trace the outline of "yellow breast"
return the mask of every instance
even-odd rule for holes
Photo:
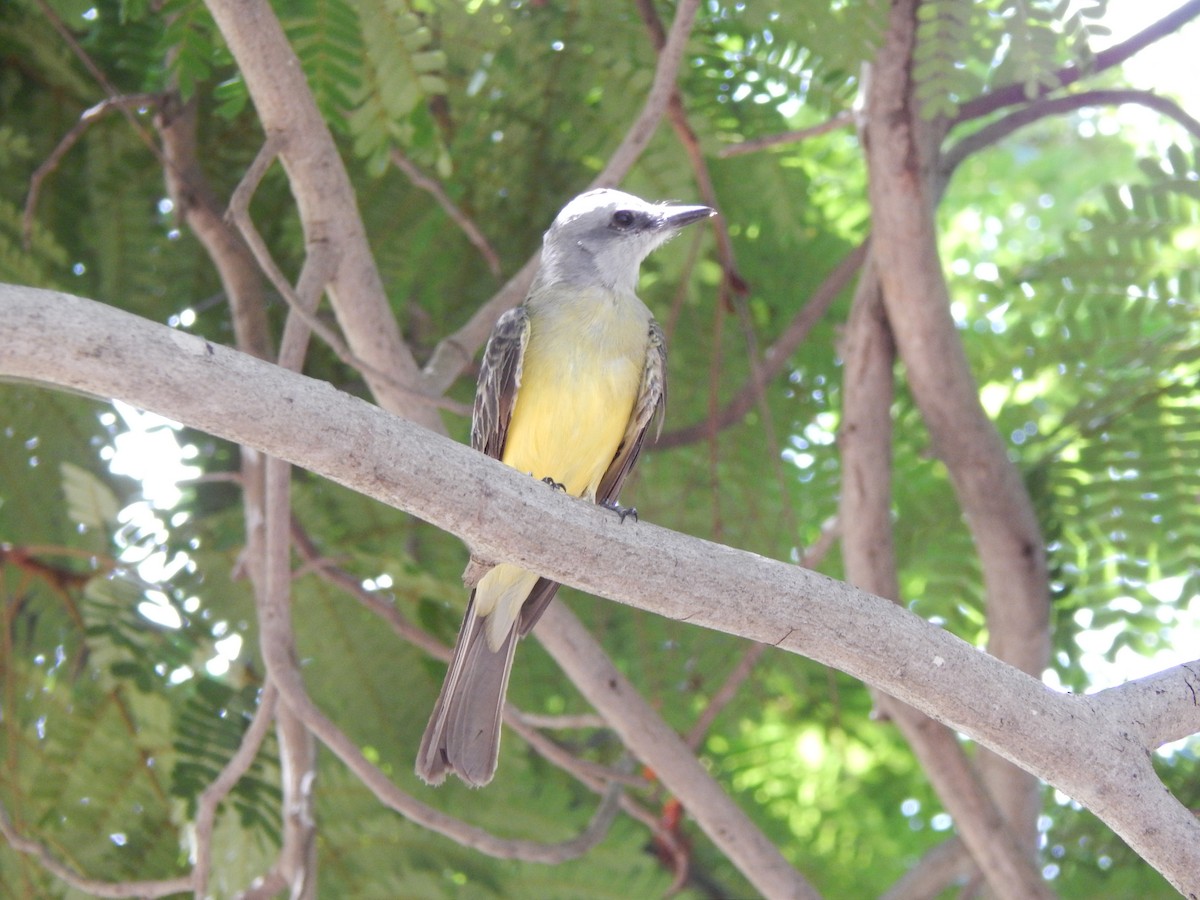
[[[522,375],[502,458],[506,464],[540,478],[552,478],[573,495],[595,498],[595,493],[624,436],[639,391],[647,352],[649,313],[635,296],[617,297],[604,291],[571,294],[567,288],[558,288],[558,296],[530,308],[531,331],[522,366]]]

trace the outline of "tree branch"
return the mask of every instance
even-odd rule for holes
[[[1049,661],[1049,591],[1044,542],[1028,492],[998,433],[980,404],[978,390],[950,310],[950,300],[939,257],[934,209],[936,194],[936,148],[943,137],[941,124],[923,118],[915,97],[912,62],[916,38],[916,0],[899,0],[892,6],[888,34],[874,64],[867,96],[865,142],[873,223],[872,258],[881,283],[887,315],[914,396],[939,458],[945,463],[960,506],[975,543],[983,574],[990,652],[1030,674],[1039,676]],[[989,788],[1031,855],[1034,849],[1039,802],[1036,783],[1026,775],[984,753],[979,762]]]
[[[684,802],[687,809],[717,846],[765,897],[818,898],[818,894],[787,862],[749,818],[715,782],[684,742],[639,695],[631,683],[614,667],[596,641],[563,603],[554,603],[542,615],[551,627],[534,629],[539,640],[585,697],[608,721],[626,745],[651,769],[667,788]]]
[[[53,855],[48,848],[39,842],[25,837],[18,832],[5,807],[0,802],[0,834],[15,851],[32,856],[50,873],[79,892],[98,898],[153,898],[188,892],[192,886],[191,875],[169,879],[111,882],[89,878],[80,874]]]
[[[1087,107],[1135,104],[1147,107],[1177,122],[1200,142],[1200,121],[1191,116],[1175,101],[1147,90],[1121,89],[1084,91],[1062,97],[1035,101],[992,122],[960,140],[941,155],[939,163],[939,177],[947,181],[959,165],[969,156],[996,144],[1017,130],[1049,116],[1059,115]]]
[[[391,162],[405,174],[413,185],[430,194],[449,219],[461,230],[471,244],[479,251],[492,275],[498,278],[501,274],[501,264],[498,256],[479,226],[449,197],[440,182],[426,174],[411,160],[398,149],[393,148],[390,155]]]
[[[307,254],[319,249],[328,252],[334,266],[327,286],[334,310],[353,355],[366,363],[364,374],[374,396],[386,408],[435,429],[443,428],[435,407],[421,398],[420,372],[398,329],[369,246],[350,180],[329,131],[315,103],[298,60],[266,0],[206,0],[210,10],[238,64],[269,140],[279,140],[279,154],[287,173],[305,236]],[[413,390],[397,390],[390,381],[375,377],[374,372],[390,372]]]
[[[787,327],[764,353],[762,361],[755,366],[747,383],[718,412],[715,416],[695,424],[664,433],[655,444],[649,445],[653,449],[667,449],[706,439],[716,430],[720,430],[740,422],[763,394],[767,384],[779,374],[789,362],[791,355],[805,339],[857,273],[866,255],[867,245],[865,241],[848,254],[815,290]]]
[[[891,516],[892,493],[892,405],[895,399],[894,370],[896,351],[875,268],[869,261],[857,289],[848,326],[844,353],[843,418],[839,436],[843,473],[839,519],[844,522],[842,547],[848,581],[881,596],[900,601]],[[989,795],[953,733],[916,710],[875,691],[877,703],[905,737],[996,897],[1031,898],[1053,896]]]
[[[723,147],[717,155],[722,159],[756,152],[776,146],[799,142],[843,128],[854,123],[855,115],[853,111],[843,111],[821,123],[803,128],[740,142]]]
[[[641,523],[621,523],[605,511],[560,495],[509,467],[316,381],[91,301],[55,292],[0,286],[0,375],[122,400],[284,459],[408,512],[460,537],[490,558],[503,559],[567,584],[678,620],[773,644],[839,669],[898,698],[1012,760],[1090,808],[1181,891],[1200,892],[1200,822],[1159,783],[1148,758],[1148,736],[1178,731],[1181,723],[1200,733],[1200,705],[1195,702],[1195,672],[1182,666],[1161,675],[1156,684],[1170,726],[1114,720],[1104,700],[1061,693],[881,598],[804,569]],[[303,686],[279,684],[281,699],[303,710],[304,720],[388,805],[425,824],[445,826],[447,817],[406,797],[314,708],[304,708]]]
[[[1093,76],[1119,65],[1153,43],[1176,32],[1185,24],[1200,15],[1200,0],[1189,0],[1174,11],[1123,42],[1096,54],[1090,65],[1084,66],[1072,64],[1059,69],[1053,77],[1057,84],[1039,87],[1036,100],[1086,77]],[[1004,107],[1027,103],[1031,99],[1027,96],[1024,82],[1005,85],[961,105],[953,125],[988,115]]]

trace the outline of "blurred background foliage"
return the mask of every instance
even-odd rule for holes
[[[1200,457],[1196,254],[1200,248],[1200,159],[1195,134],[1156,114],[1097,107],[1044,119],[965,159],[941,202],[942,250],[957,320],[988,409],[1025,477],[1042,519],[1054,575],[1054,685],[1082,692],[1165,666],[1197,636]],[[254,711],[261,676],[250,588],[237,569],[243,534],[235,448],[121,407],[20,385],[0,388],[0,797],[19,828],[93,878],[176,875],[188,865],[187,822],[199,792],[232,752]],[[438,205],[392,164],[398,153],[433,175],[490,239],[508,276],[533,252],[554,212],[599,171],[642,104],[656,56],[635,4],[578,0],[291,0],[274,5],[348,165],[390,300],[418,359],[471,315],[501,283]],[[64,289],[231,344],[228,309],[202,246],[175,220],[153,145],[155,95],[174,89],[199,106],[199,157],[218,196],[228,197],[263,140],[252,105],[208,12],[198,0],[9,0],[0,18],[0,280]],[[711,235],[697,230],[645,265],[641,293],[671,333],[669,432],[699,423],[744,384],[753,364],[870,228],[862,154],[851,126],[766,151],[721,158],[737,142],[815,124],[850,108],[886,21],[883,3],[749,4],[708,0],[689,44],[679,88],[710,170],[747,293],[725,309]],[[790,654],[767,652],[709,729],[700,750],[707,764],[797,867],[831,898],[879,894],[954,830],[913,758],[891,726],[873,721],[863,685]],[[841,296],[745,420],[707,440],[646,454],[625,495],[649,521],[776,557],[798,559],[837,511]],[[596,799],[509,735],[496,781],[485,791],[419,788],[410,769],[443,667],[394,635],[362,604],[309,571],[295,580],[294,614],[311,695],[397,782],[426,801],[505,835],[558,841],[584,827]],[[555,868],[484,858],[398,819],[324,753],[318,791],[321,896],[580,896],[660,896],[673,882],[641,825],[626,819],[586,858]],[[967,99],[1015,80],[1032,93],[1064,65],[1090,66],[1106,40],[1104,3],[938,0],[923,7],[918,71],[927,110],[953,118]],[[318,552],[448,643],[461,616],[463,547],[426,525],[304,473],[296,473],[296,516]],[[896,531],[904,601],[972,643],[986,642],[977,565],[951,490],[909,396],[896,400]],[[748,650],[744,642],[564,591],[619,664],[674,727],[686,733]],[[1173,894],[1095,818],[1047,789],[1041,853],[1045,874],[1064,897]],[[270,744],[219,814],[213,892],[230,896],[269,864],[279,833],[277,759]],[[684,149],[664,125],[622,186],[643,196],[693,201],[699,194]],[[509,699],[531,713],[586,713],[587,707],[532,640],[520,652]],[[304,243],[278,166],[258,191],[251,212],[285,272],[297,272]],[[747,896],[749,885],[686,821],[695,875],[684,896]],[[109,90],[146,99],[99,116],[43,179],[29,225],[22,219],[32,178],[61,140]],[[0,845],[0,883],[23,897],[72,896],[34,861]],[[1200,805],[1196,740],[1160,755],[1162,776],[1185,804]],[[306,371],[365,396],[360,377],[315,343]],[[621,748],[604,731],[556,733],[576,753],[615,764]],[[107,87],[79,61],[62,28],[103,74]],[[650,783],[638,799],[657,810],[668,800]],[[474,393],[470,371],[450,391],[461,402]],[[449,432],[465,441],[469,423],[448,415]],[[269,312],[278,331],[286,309],[276,297]],[[840,575],[836,549],[818,567]]]

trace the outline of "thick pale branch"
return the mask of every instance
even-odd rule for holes
[[[891,408],[895,398],[894,369],[896,353],[874,266],[868,262],[858,286],[848,326],[844,352],[845,364],[843,418],[839,436],[843,475],[839,516],[844,525],[842,545],[847,579],[859,587],[898,601],[900,597],[891,520],[892,421]],[[951,730],[891,697],[876,693],[877,702],[909,743],[996,897],[1028,898],[1052,896],[1039,873],[1021,848]]]
[[[882,287],[885,307],[912,392],[931,437],[935,453],[945,464],[979,556],[984,581],[990,652],[1028,673],[1039,676],[1049,661],[1049,591],[1044,544],[1029,494],[997,431],[981,406],[978,389],[951,313],[949,295],[938,254],[937,230],[934,213],[936,149],[942,137],[941,124],[925,119],[916,100],[912,64],[916,40],[917,0],[898,0],[892,6],[887,37],[875,60],[868,94],[864,135],[872,212],[872,256]],[[1039,802],[1036,782],[985,753],[979,762],[986,782],[1012,825],[1032,855]]]
[[[375,397],[386,408],[429,427],[442,428],[435,408],[420,398],[419,368],[401,337],[366,238],[354,191],[331,135],[315,103],[298,60],[267,0],[210,0],[207,4],[238,64],[266,134],[279,142],[279,152],[295,198],[308,250],[323,246],[335,262],[328,285],[335,313],[353,354],[366,363],[365,377]],[[397,390],[390,381],[376,378],[373,372],[390,372],[414,390]]]
[[[1138,729],[1104,714],[1108,708],[1090,697],[1057,694],[1036,680],[889,602],[805,569],[640,523],[624,523],[590,504],[577,503],[493,460],[321,383],[92,301],[37,289],[0,287],[0,375],[125,401],[290,461],[452,532],[490,558],[508,560],[573,586],[666,616],[768,643],[836,667],[885,691],[1000,753],[1089,807],[1180,889],[1200,893],[1200,823],[1157,782]],[[1160,684],[1168,697],[1173,731],[1181,720],[1200,732],[1200,712],[1180,670]],[[355,768],[378,794],[400,793],[350,745],[334,748],[343,759],[358,757]],[[328,737],[305,712],[305,722],[323,741]]]

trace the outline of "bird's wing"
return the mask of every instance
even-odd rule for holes
[[[495,325],[484,352],[474,405],[471,436],[472,447],[497,460],[502,457],[512,413],[521,379],[523,358],[530,334],[529,314],[523,305],[510,310],[501,316]]]
[[[512,413],[521,379],[524,354],[530,336],[530,322],[526,307],[519,306],[503,314],[496,323],[484,352],[474,406],[471,437],[471,447],[497,459],[502,457]],[[519,621],[519,633],[522,637],[529,632],[557,591],[558,584],[545,578],[539,578],[523,606]]]
[[[612,461],[600,482],[596,499],[600,503],[613,503],[617,500],[622,484],[636,462],[653,419],[658,415],[660,432],[666,397],[666,347],[664,334],[657,322],[651,319],[648,337],[646,359],[639,392],[634,404],[624,436]]]

